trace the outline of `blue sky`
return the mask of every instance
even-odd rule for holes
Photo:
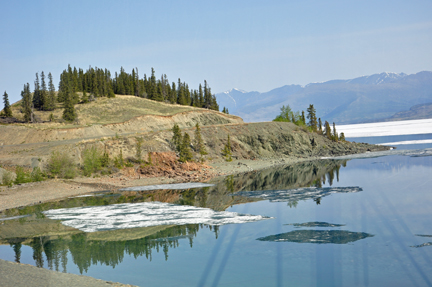
[[[152,1],[11,1],[1,0],[0,5],[0,92],[7,91],[11,102],[19,100],[23,85],[29,81],[32,87],[36,72],[52,73],[57,87],[60,72],[67,68],[67,64],[85,69],[90,65],[108,69],[113,73],[123,66],[128,73],[137,66],[141,77],[154,67],[157,76],[165,73],[171,82],[180,78],[194,88],[206,79],[215,94],[233,88],[263,92],[288,84],[304,84],[335,79],[345,79],[387,71],[392,72],[416,73],[423,70],[432,70],[432,1],[345,1],[310,1],[306,0],[280,1]]]

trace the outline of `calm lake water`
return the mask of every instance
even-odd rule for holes
[[[0,258],[76,274],[82,274],[106,280],[145,286],[432,286],[432,144],[405,153],[397,149],[394,155],[338,160],[330,159],[304,163],[222,178],[214,181],[215,186],[200,188],[130,192],[121,194],[102,193],[91,197],[82,197],[8,212],[9,216],[32,214],[28,217],[4,221],[0,228]],[[92,228],[99,226],[95,214],[104,214],[110,223],[96,232],[85,232],[64,226],[43,211],[55,209],[71,227]],[[120,225],[116,213],[130,229],[116,229]],[[74,208],[87,205],[87,209],[57,210],[61,208]],[[151,205],[151,199],[169,203]],[[148,217],[155,218],[143,223]],[[105,213],[107,207],[111,208],[109,213]]]

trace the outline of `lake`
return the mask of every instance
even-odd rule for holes
[[[9,211],[9,216],[25,216],[1,222],[0,228],[0,258],[64,272],[86,275],[106,280],[144,286],[432,286],[432,144],[423,143],[420,150],[413,145],[382,153],[306,162],[216,179],[211,182],[213,186],[178,186],[174,189],[132,190],[121,193],[102,192],[86,197],[80,197]],[[381,142],[393,142],[415,140],[406,136],[403,140],[383,138]]]

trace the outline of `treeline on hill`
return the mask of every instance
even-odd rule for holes
[[[53,111],[56,107],[58,103],[62,103],[64,108],[63,119],[67,121],[72,121],[76,119],[76,113],[73,105],[80,103],[86,103],[94,100],[98,97],[115,97],[115,94],[126,95],[134,95],[142,98],[174,104],[186,105],[219,111],[219,107],[217,103],[215,95],[212,94],[210,88],[204,79],[204,85],[199,85],[198,89],[191,89],[187,83],[183,82],[179,78],[177,83],[173,82],[170,84],[166,75],[162,75],[160,79],[156,79],[154,68],[151,69],[151,76],[148,77],[144,74],[143,78],[139,78],[138,69],[135,67],[129,75],[121,66],[120,73],[115,72],[114,77],[112,77],[110,70],[90,67],[85,71],[79,68],[69,66],[61,73],[60,78],[58,93],[56,92],[51,73],[48,74],[48,85],[47,85],[44,72],[40,74],[36,73],[33,93],[31,92],[29,83],[25,84],[21,93],[22,101],[22,110],[25,122],[33,122],[37,121],[33,112],[34,109],[42,111]],[[4,117],[12,117],[7,93],[5,91],[3,98],[5,108],[0,115]]]
[[[63,102],[67,100],[67,91],[74,93],[79,92],[84,93],[80,100],[76,94],[73,99],[75,103],[90,101],[85,94],[89,94],[95,97],[113,97],[117,94],[122,95],[132,95],[157,101],[162,101],[174,104],[187,105],[215,110],[220,110],[215,96],[211,94],[211,90],[206,81],[204,81],[204,87],[200,84],[198,89],[190,89],[187,83],[183,82],[179,78],[177,84],[175,82],[169,83],[166,74],[162,75],[160,79],[156,79],[154,68],[151,69],[151,76],[147,77],[145,73],[143,78],[139,78],[138,69],[135,67],[129,75],[121,66],[120,73],[115,72],[114,77],[112,77],[110,70],[90,67],[85,72],[80,68],[73,68],[69,65],[67,69],[63,71],[60,77],[58,101]]]
[[[339,141],[345,141],[344,133],[338,134],[336,130],[336,126],[333,121],[333,129],[331,128],[329,122],[325,121],[323,130],[323,125],[321,119],[316,117],[316,111],[313,105],[311,103],[307,110],[307,116],[308,122],[306,122],[305,112],[303,111],[300,113],[299,111],[293,112],[289,106],[290,105],[280,107],[281,113],[272,121],[287,122],[291,122],[301,127],[306,127],[309,131],[317,133],[325,136],[329,139],[336,142]]]

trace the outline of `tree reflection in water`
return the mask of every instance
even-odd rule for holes
[[[339,170],[341,166],[346,166],[346,161],[325,160],[303,162],[296,164],[218,178],[211,181],[216,186],[181,190],[167,190],[112,192],[98,194],[90,197],[80,197],[9,210],[4,215],[11,216],[30,214],[37,214],[33,216],[19,219],[15,225],[20,237],[0,233],[1,243],[10,245],[15,253],[15,262],[21,262],[21,245],[30,246],[33,250],[33,259],[36,266],[43,267],[45,262],[49,269],[66,272],[69,251],[74,263],[81,273],[86,272],[92,264],[102,264],[114,267],[121,263],[126,255],[130,255],[136,258],[145,255],[148,260],[152,260],[152,252],[162,251],[168,261],[169,249],[178,247],[180,240],[187,239],[192,248],[194,238],[200,229],[205,228],[212,230],[218,239],[219,226],[193,224],[176,226],[162,226],[156,231],[146,232],[147,227],[131,229],[129,233],[122,229],[121,235],[112,236],[116,231],[101,232],[101,237],[97,237],[98,232],[88,233],[60,229],[57,234],[54,229],[59,226],[58,222],[45,218],[41,212],[50,209],[106,205],[120,203],[131,203],[148,201],[152,200],[177,204],[211,208],[216,211],[222,211],[233,205],[256,201],[261,199],[238,196],[241,191],[253,191],[281,189],[290,189],[304,187],[321,187],[327,181],[332,185],[334,179],[339,180]],[[33,222],[51,225],[50,235],[44,236],[44,232],[33,229]],[[297,204],[297,200],[288,201],[289,206],[294,208]],[[321,198],[317,198],[317,204],[321,203]],[[126,233],[134,236],[124,236]]]

